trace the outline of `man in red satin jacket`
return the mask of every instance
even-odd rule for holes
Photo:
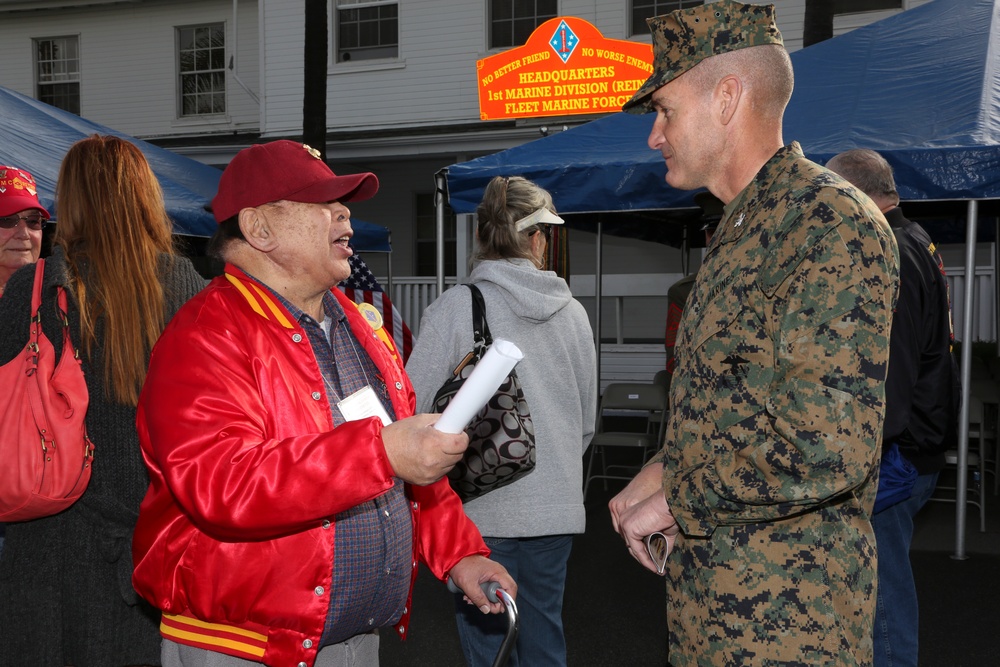
[[[487,558],[489,551],[444,476],[468,445],[466,435],[448,435],[431,428],[438,415],[414,415],[415,398],[400,359],[376,314],[363,313],[334,287],[349,275],[350,212],[344,203],[371,198],[379,188],[372,173],[336,176],[309,146],[283,140],[249,147],[237,154],[223,174],[212,207],[219,226],[209,251],[226,262],[225,271],[180,310],[155,346],[139,405],[137,426],[151,481],[133,538],[134,588],[162,612],[163,666],[180,667],[201,664],[214,653],[226,665],[378,665],[378,627],[393,626],[405,638],[417,563],[423,561],[440,580],[451,578],[484,613],[499,613],[502,605],[488,601],[478,585],[492,579],[514,594],[517,587],[504,568]]]

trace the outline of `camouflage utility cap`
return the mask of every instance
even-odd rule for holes
[[[652,35],[654,55],[654,72],[623,107],[623,111],[640,114],[650,111],[649,101],[653,92],[709,57],[747,47],[772,44],[783,45],[782,37],[776,25],[774,5],[757,5],[724,0],[647,19]]]

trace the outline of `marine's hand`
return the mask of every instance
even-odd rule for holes
[[[468,444],[468,438],[464,433],[456,434],[447,434],[434,429],[431,425],[441,416],[436,414],[419,414],[393,423],[383,428],[382,435],[384,447],[395,474],[405,482],[421,486],[433,483],[444,476],[461,458]]]
[[[632,505],[623,512],[619,520],[619,534],[624,538],[630,554],[642,565],[652,571],[658,573],[658,567],[647,551],[644,538],[655,532],[660,532],[666,537],[666,553],[664,557],[668,556],[674,545],[679,528],[662,491],[658,487],[655,492],[643,500]]]
[[[613,527],[616,532],[620,532],[619,527],[622,513],[630,507],[647,498],[662,487],[663,467],[662,463],[656,463],[645,466],[621,492],[611,499],[609,506]]]
[[[496,581],[511,597],[516,599],[517,585],[502,565],[481,555],[474,555],[463,558],[452,568],[449,574],[452,580],[463,592],[465,601],[476,606],[484,613],[500,613],[505,610],[501,602],[494,603],[490,602],[480,585],[489,581]]]

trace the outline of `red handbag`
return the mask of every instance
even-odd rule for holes
[[[14,359],[0,367],[0,386],[5,388],[0,401],[0,455],[5,463],[0,468],[0,521],[7,522],[28,520],[55,514],[69,507],[84,493],[91,476],[94,446],[88,438],[84,421],[89,401],[89,396],[80,360],[70,340],[67,312],[67,298],[63,287],[58,287],[58,304],[63,324],[63,351],[57,364],[53,346],[42,331],[39,313],[45,260],[39,260],[36,265],[32,298],[29,340],[23,351]]]

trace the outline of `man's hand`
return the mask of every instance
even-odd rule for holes
[[[662,490],[658,486],[656,491],[645,499],[632,505],[621,514],[618,524],[618,532],[624,539],[631,555],[642,565],[653,572],[658,573],[658,567],[647,551],[644,538],[656,532],[662,532],[666,538],[666,552],[664,559],[671,552],[679,530]]]
[[[516,599],[517,585],[502,565],[481,555],[474,555],[463,558],[451,569],[449,574],[455,585],[463,591],[465,601],[476,606],[484,613],[500,613],[504,611],[504,607],[501,602],[491,603],[481,588],[481,584],[490,581],[496,581],[511,597]]]
[[[616,532],[621,532],[619,527],[622,514],[630,507],[645,499],[662,488],[663,467],[662,462],[645,466],[621,492],[611,499],[609,506],[613,527]]]
[[[431,425],[441,416],[436,414],[419,414],[393,423],[383,428],[382,433],[384,447],[395,474],[405,482],[421,486],[430,484],[442,478],[461,458],[468,444],[468,438],[464,432],[459,434],[447,434],[434,429]]]

